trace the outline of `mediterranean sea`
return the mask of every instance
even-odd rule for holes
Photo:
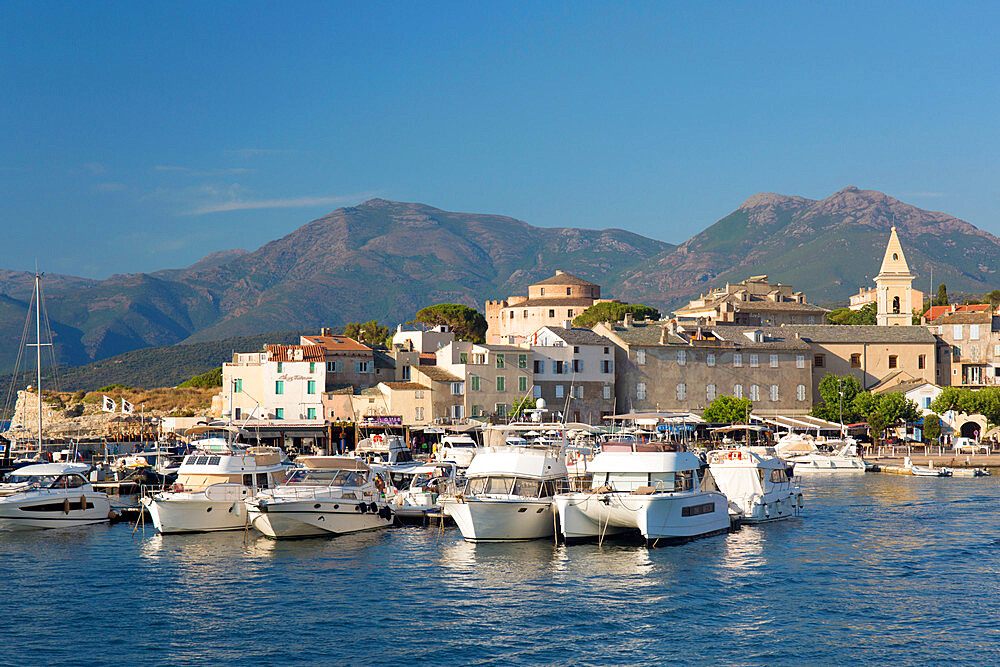
[[[807,504],[802,517],[686,544],[653,549],[618,544],[555,546],[550,542],[476,545],[464,543],[456,529],[400,528],[337,538],[274,542],[250,532],[158,536],[147,526],[144,538],[127,524],[41,532],[0,534],[4,622],[1,664],[143,664],[152,665],[419,664],[436,665],[545,664],[563,665],[656,664],[794,665],[1000,663],[1000,479],[924,478],[869,474],[801,478]]]

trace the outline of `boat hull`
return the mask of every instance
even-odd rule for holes
[[[247,525],[247,514],[244,500],[216,501],[204,499],[153,498],[142,498],[142,503],[149,512],[155,527],[158,531],[165,534],[228,531],[245,529]]]
[[[27,530],[39,530],[105,523],[109,521],[111,511],[110,502],[105,494],[88,491],[61,497],[54,497],[46,495],[23,497],[19,498],[13,497],[7,498],[0,502],[0,530],[12,531]],[[87,508],[82,508],[81,497],[85,497]],[[66,500],[69,500],[69,512],[66,511]]]
[[[393,522],[393,513],[386,503],[373,503],[339,498],[327,500],[314,499],[289,501],[252,501],[247,505],[252,526],[266,536],[275,539],[310,537],[326,535],[340,535],[389,527]]]
[[[621,532],[636,530],[648,541],[684,541],[728,532],[730,524],[727,499],[723,494],[714,492],[701,492],[692,494],[661,494],[637,495],[626,493],[593,494],[589,493],[563,494],[555,497],[563,523],[562,532],[567,538],[576,539],[611,534],[612,529]],[[684,510],[689,507],[699,507],[699,514],[689,514]]]
[[[443,506],[444,513],[453,518],[464,539],[471,542],[489,542],[522,541],[552,537],[555,531],[553,502],[545,499],[465,498],[460,500],[450,499]]]

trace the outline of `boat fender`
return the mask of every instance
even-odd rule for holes
[[[71,510],[70,500],[67,497],[64,501],[64,513],[68,515]]]
[[[366,513],[367,509],[367,504],[363,503],[360,503],[355,505],[356,511],[363,513]]]
[[[87,500],[85,495],[81,495],[80,500],[80,508],[85,511],[87,508]]]
[[[378,512],[378,516],[384,520],[388,520],[392,518],[392,513],[388,506],[383,506]]]
[[[803,508],[803,496],[801,493],[796,496],[796,503],[799,508]]]
[[[378,513],[379,509],[377,504],[373,502],[369,504],[369,512],[374,513]]]

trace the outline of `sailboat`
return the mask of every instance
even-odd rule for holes
[[[0,528],[9,530],[44,529],[109,522],[111,515],[110,501],[105,493],[94,490],[85,476],[90,466],[80,463],[60,462],[29,465],[10,472],[0,487]],[[41,275],[36,272],[33,298],[28,311],[29,322],[33,304],[35,312],[36,343],[28,345],[36,347],[37,357],[38,433],[37,439],[38,453],[42,452],[43,417],[41,371],[41,348],[53,344],[41,342]]]

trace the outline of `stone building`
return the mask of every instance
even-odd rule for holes
[[[989,310],[948,312],[937,318],[927,329],[939,338],[938,359],[940,371],[938,384],[974,388],[990,386],[1000,386],[1000,316],[995,315]]]
[[[532,362],[533,353],[530,349],[506,345],[475,344],[467,341],[455,341],[437,350],[437,370],[452,375],[451,393],[460,399],[452,408],[450,419],[481,418],[493,415],[503,419],[510,414],[513,403],[523,397],[531,395],[533,381]],[[424,374],[430,369],[421,367],[419,373]]]
[[[922,327],[901,327],[836,325],[822,325],[808,326],[798,325],[784,328],[796,334],[809,345],[812,358],[814,392],[818,395],[819,383],[825,375],[854,376],[864,389],[870,389],[893,372],[904,371],[911,377],[935,383],[937,379],[937,366],[935,353],[937,342],[934,336]]]
[[[488,344],[521,344],[529,334],[546,325],[565,326],[586,309],[596,303],[614,301],[610,299],[601,299],[601,287],[559,270],[556,275],[528,286],[528,296],[512,296],[504,300],[485,302],[485,315],[488,325],[486,340]]]
[[[616,392],[618,411],[702,411],[718,396],[727,395],[750,399],[754,413],[761,415],[792,415],[808,413],[812,409],[813,387],[809,345],[786,327],[696,326],[678,326],[676,322],[633,322],[628,318],[621,324],[598,324],[594,331],[608,338],[615,344]]]
[[[533,397],[544,399],[552,412],[563,412],[565,420],[600,425],[602,417],[613,413],[615,408],[615,348],[610,340],[589,329],[546,326],[531,334],[522,345],[532,350],[534,356],[532,367],[534,379]]]
[[[779,326],[785,324],[821,324],[825,322],[826,309],[807,303],[803,292],[795,292],[791,286],[769,283],[767,275],[758,275],[734,284],[728,284],[690,301],[688,305],[673,312],[678,321],[702,322],[708,324],[721,324],[726,323],[747,326]]]

